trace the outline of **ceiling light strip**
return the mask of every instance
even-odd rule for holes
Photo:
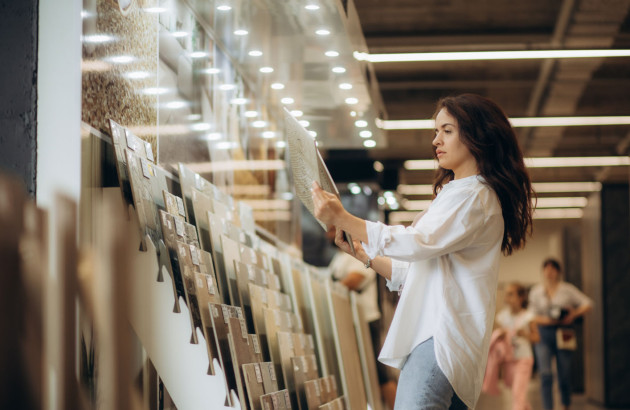
[[[597,192],[602,190],[602,183],[596,182],[536,182],[532,184],[534,189],[538,193],[560,193],[583,192]],[[433,195],[433,186],[430,184],[419,184],[415,185],[401,184],[397,186],[397,192],[402,195]]]
[[[580,219],[583,215],[583,210],[580,208],[555,208],[551,209],[536,209],[533,215],[533,219]],[[416,211],[396,211],[389,213],[389,223],[393,225],[407,223],[411,223],[418,214]]]
[[[462,52],[442,52],[408,53],[370,54],[366,53],[355,52],[354,57],[360,61],[368,61],[374,63],[401,62],[432,62],[445,61],[498,60],[529,59],[556,59],[581,58],[630,57],[630,50],[626,49],[592,49],[588,50],[528,50],[506,51],[484,51]]]
[[[513,127],[538,127],[571,126],[596,126],[619,125],[630,125],[630,116],[582,116],[578,117],[522,117],[509,119]],[[435,124],[433,119],[420,119],[416,120],[387,120],[378,122],[382,129],[389,130],[422,129],[434,130]]]
[[[525,158],[525,163],[528,168],[543,168],[566,167],[592,167],[615,166],[630,166],[630,157],[624,156],[610,156],[608,157],[551,157]],[[438,163],[432,159],[430,160],[408,160],[403,163],[406,170],[436,170]]]

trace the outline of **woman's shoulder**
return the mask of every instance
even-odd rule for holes
[[[538,284],[533,285],[529,292],[529,296],[530,300],[532,298],[538,297],[543,294],[544,290],[544,288],[542,284],[538,283]]]

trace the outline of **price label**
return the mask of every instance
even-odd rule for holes
[[[260,345],[260,343],[257,335],[253,334],[255,335],[252,335],[252,340],[254,348],[254,352],[257,354],[261,354]]]
[[[144,145],[147,159],[151,161],[151,162],[155,162],[155,161],[151,144],[148,142],[144,142]]]
[[[214,295],[215,295],[216,292],[214,286],[213,280],[211,275],[206,275],[206,280],[209,294]]]
[[[229,320],[228,320],[230,315],[229,312],[228,308],[226,305],[222,305],[222,310],[224,318],[224,322],[227,324]]]
[[[240,318],[239,322],[240,324],[242,337],[247,340],[248,336],[246,323],[244,319],[242,318]]]
[[[270,364],[269,366],[269,370],[270,376],[272,381],[276,381],[276,376],[273,364]]]
[[[262,375],[260,367],[258,363],[254,363],[254,368],[256,376],[256,378],[258,383],[262,383],[263,382]]]
[[[317,383],[313,383],[316,395],[319,397],[321,396],[321,389],[319,383],[315,382]]]
[[[193,264],[197,266],[201,265],[200,264],[199,255],[197,248],[193,245],[189,245],[190,247],[191,256]]]
[[[279,403],[278,396],[277,394],[273,394],[272,397],[273,406],[274,410],[280,408]]]
[[[178,197],[176,197],[176,201],[178,210],[180,216],[185,217],[186,215],[184,205],[182,198]]]
[[[179,218],[174,218],[175,226],[177,235],[181,237],[183,237],[185,233],[185,229],[184,224]]]
[[[136,150],[135,138],[136,138],[129,130],[125,129],[125,134],[127,146],[130,149],[134,151]]]
[[[215,318],[218,318],[219,316],[219,312],[215,305],[211,305],[211,307],[212,313]]]
[[[153,175],[152,167],[149,162],[145,159],[144,158],[140,158],[142,171],[144,177],[148,179]]]

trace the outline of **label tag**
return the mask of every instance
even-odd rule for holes
[[[229,311],[227,306],[226,305],[222,305],[222,310],[224,318],[224,322],[227,324],[229,320],[228,321],[230,314],[229,316]]]
[[[252,339],[254,350],[254,352],[257,354],[261,354],[260,345],[258,337],[258,335],[254,334],[252,335]]]
[[[254,363],[254,367],[257,381],[258,383],[262,383],[263,382],[262,375],[259,364],[258,363]]]
[[[285,404],[287,409],[291,409],[291,403],[288,391],[286,389],[284,392],[285,402]]]
[[[215,305],[211,305],[211,307],[212,313],[215,318],[218,318],[219,316],[219,312],[216,306]]]
[[[155,161],[152,148],[150,143],[148,142],[144,142],[144,143],[146,154],[147,159],[151,161],[151,162],[155,162]]]
[[[193,245],[190,245],[190,250],[192,261],[194,265],[198,266],[200,265],[199,256],[197,248]]]
[[[152,170],[150,169],[150,165],[148,161],[146,159],[142,158],[140,158],[142,171],[144,177],[148,179],[152,176]]]
[[[206,275],[206,280],[209,294],[214,295],[215,295],[216,292],[214,286],[213,280],[211,275]]]
[[[279,403],[277,394],[273,394],[272,396],[273,406],[274,410],[277,409],[279,409]]]
[[[128,148],[134,151],[136,150],[135,137],[128,129],[125,129],[125,133],[126,141]]]
[[[183,237],[185,233],[184,223],[178,218],[174,218],[175,226],[177,235],[181,237]]]
[[[315,390],[317,396],[320,397],[321,395],[321,391],[320,386],[318,382],[314,383],[313,383]]]
[[[239,318],[239,321],[241,329],[242,337],[247,340],[248,336],[246,323],[244,319],[245,318]]]
[[[187,216],[186,215],[184,205],[182,198],[178,197],[176,197],[176,201],[179,214],[183,217]]]
[[[276,381],[276,377],[275,370],[273,364],[270,364],[269,367],[269,371],[271,378],[272,381]]]
[[[247,267],[248,273],[248,277],[250,282],[255,282],[256,274],[255,269],[254,271],[253,267],[248,265]]]
[[[203,281],[201,277],[196,277],[196,284],[198,288],[202,288],[203,286]]]

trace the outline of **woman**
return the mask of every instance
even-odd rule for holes
[[[512,389],[512,410],[531,410],[531,406],[526,398],[534,361],[531,343],[538,343],[540,339],[538,329],[533,320],[535,316],[526,309],[528,304],[527,289],[518,283],[512,283],[507,286],[505,293],[505,301],[506,307],[498,313],[495,322],[496,328],[492,335],[489,356],[483,386],[484,393],[498,394],[498,377],[499,369],[502,365],[504,383]]]
[[[498,267],[501,252],[507,255],[524,246],[532,222],[531,185],[514,132],[506,116],[495,103],[478,95],[465,94],[442,99],[438,103],[435,118],[434,154],[439,164],[433,188],[435,198],[428,210],[418,216],[410,227],[392,226],[365,221],[348,213],[337,198],[313,184],[313,198],[316,216],[325,223],[337,227],[337,245],[349,253],[349,244],[343,240],[342,231],[346,231],[363,243],[355,242],[357,258],[386,278],[390,289],[401,291],[401,297],[379,359],[383,363],[402,369],[397,390],[396,409],[438,409],[474,407],[480,394],[495,309]]]
[[[541,340],[534,347],[542,385],[541,391],[544,409],[549,410],[553,409],[553,380],[551,366],[552,358],[556,355],[557,376],[561,394],[561,401],[564,409],[568,410],[571,402],[571,369],[572,353],[576,345],[575,333],[571,327],[576,318],[583,316],[592,309],[592,301],[574,286],[563,281],[561,275],[561,265],[557,260],[550,258],[543,261],[543,283],[533,287],[530,293],[530,308],[535,317],[534,321],[538,324]]]

